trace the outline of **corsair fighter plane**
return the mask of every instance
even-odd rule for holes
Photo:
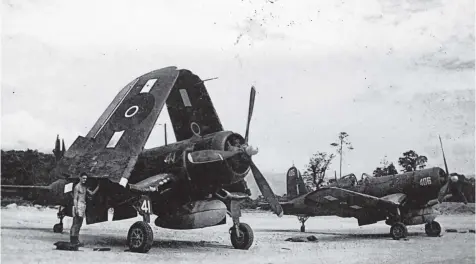
[[[425,231],[428,236],[439,236],[441,232],[441,225],[435,221],[437,214],[433,206],[453,196],[467,203],[466,199],[462,191],[462,184],[464,184],[464,176],[460,175],[450,174],[444,157],[446,172],[442,168],[435,167],[401,174],[378,177],[368,176],[360,181],[352,173],[326,186],[319,187],[314,191],[308,191],[298,170],[293,166],[287,171],[287,193],[288,201],[281,203],[285,215],[296,215],[301,223],[301,231],[305,233],[305,222],[310,217],[335,215],[341,217],[353,217],[357,219],[359,226],[372,224],[384,220],[387,225],[391,226],[390,233],[394,239],[399,239],[407,236],[407,226],[425,224]]]
[[[87,172],[93,185],[100,183],[99,193],[87,201],[86,223],[91,224],[108,221],[108,209],[114,208],[113,221],[133,218],[140,214],[144,220],[135,222],[129,229],[127,243],[132,252],[148,252],[153,243],[153,231],[149,225],[151,216],[156,215],[155,226],[172,229],[195,229],[225,224],[227,213],[234,221],[229,231],[233,248],[247,249],[253,244],[253,232],[249,225],[239,221],[241,215],[240,202],[249,197],[244,179],[251,171],[262,193],[267,199],[278,216],[282,216],[282,209],[268,183],[252,160],[252,155],[257,154],[257,149],[248,145],[249,131],[255,96],[254,86],[251,91],[245,137],[235,132],[224,130],[203,81],[189,70],[179,70],[175,67],[168,67],[150,72],[135,79],[121,90],[85,137],[79,136],[67,150],[52,173],[59,179],[50,185],[36,188],[44,189],[56,197],[57,204],[61,205],[58,215],[60,222],[54,226],[54,232],[63,232],[62,218],[72,215],[72,192],[81,172]],[[164,106],[167,107],[177,142],[144,151],[144,146],[159,115]],[[1,188],[8,189],[9,185]]]

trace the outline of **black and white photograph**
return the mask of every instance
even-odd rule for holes
[[[203,0],[199,1],[131,0],[1,0],[1,164],[0,255],[2,263],[144,263],[269,264],[292,263],[306,264],[475,263],[475,184],[475,1],[467,0],[299,0]]]

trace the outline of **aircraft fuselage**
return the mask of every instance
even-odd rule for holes
[[[390,196],[396,194],[406,194],[401,213],[405,216],[407,224],[420,224],[432,220],[435,216],[432,208],[425,207],[428,202],[437,198],[440,189],[447,181],[445,173],[441,168],[436,167],[417,171],[394,175],[378,177],[369,177],[361,181],[357,181],[356,177],[351,177],[340,180],[323,188],[333,186],[356,192],[381,198]],[[306,198],[306,195],[301,195],[284,204],[283,205],[284,214],[291,215],[298,215],[310,217],[315,216],[325,216],[336,215],[342,217],[356,217],[359,221],[359,225],[371,224],[383,220],[387,219],[387,214],[383,209],[377,208],[357,210],[350,210],[347,204],[353,204],[352,197],[341,206],[340,202],[334,205],[329,205],[321,206],[311,199]]]

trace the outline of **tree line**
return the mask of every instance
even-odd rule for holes
[[[64,154],[65,150],[64,141],[63,139],[62,144],[60,148],[60,143],[59,136],[57,136],[54,149],[52,150],[53,154],[48,154],[40,152],[36,150],[28,149],[26,151],[20,150],[11,150],[7,151],[1,150],[1,169],[2,175],[1,180],[1,184],[10,185],[47,185],[56,180],[51,178],[50,173]]]

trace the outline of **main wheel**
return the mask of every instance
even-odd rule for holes
[[[431,222],[426,224],[425,227],[425,231],[428,236],[432,237],[436,237],[440,235],[441,231],[441,227],[439,223],[435,221],[433,221]]]
[[[407,232],[407,227],[402,223],[400,222],[396,222],[398,223],[395,223],[391,226],[390,233],[393,239],[397,240],[407,237],[408,231]]]
[[[131,226],[129,230],[127,239],[127,243],[131,252],[146,253],[149,251],[153,243],[153,233],[152,229],[149,224],[143,221],[138,221]]]
[[[63,225],[62,223],[58,223],[54,225],[53,228],[54,233],[62,233],[63,231]]]
[[[236,249],[241,249],[245,250],[249,249],[252,244],[254,239],[254,235],[252,230],[250,226],[249,225],[244,223],[240,223],[238,227],[239,231],[238,235],[235,227],[231,227],[231,234],[230,234],[232,246]]]
[[[302,225],[300,229],[301,232],[305,232],[305,225]]]

